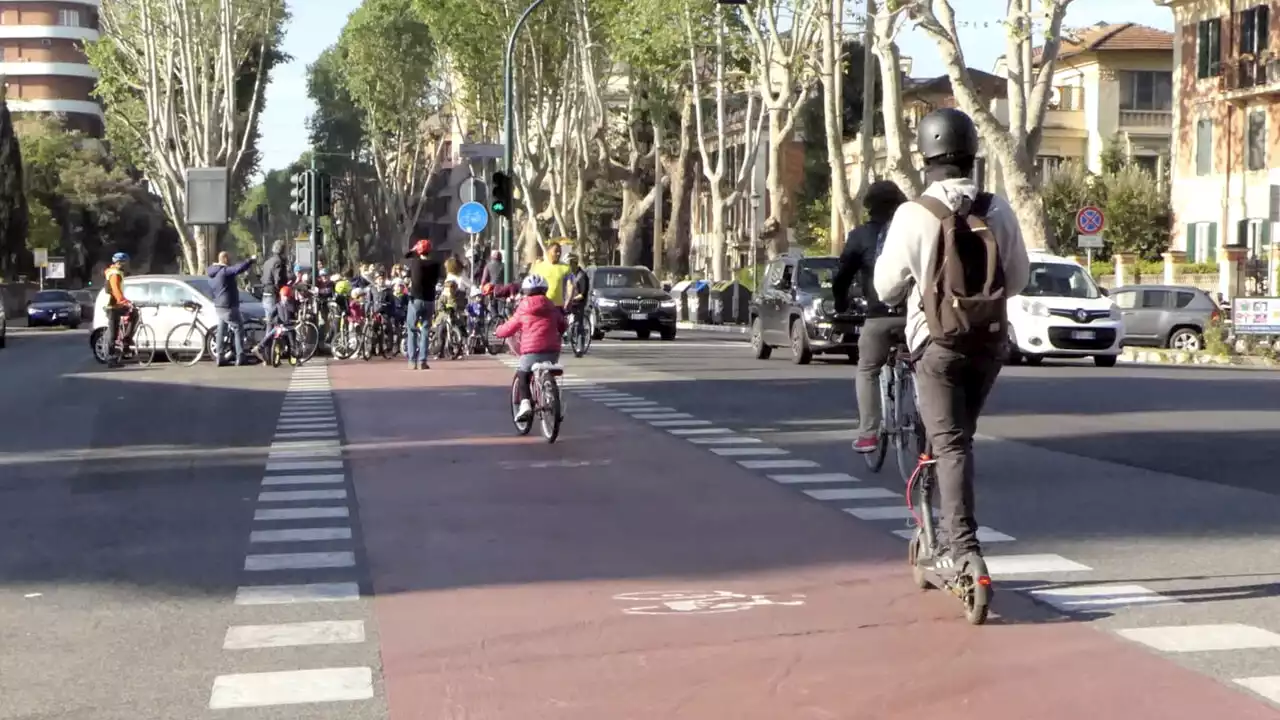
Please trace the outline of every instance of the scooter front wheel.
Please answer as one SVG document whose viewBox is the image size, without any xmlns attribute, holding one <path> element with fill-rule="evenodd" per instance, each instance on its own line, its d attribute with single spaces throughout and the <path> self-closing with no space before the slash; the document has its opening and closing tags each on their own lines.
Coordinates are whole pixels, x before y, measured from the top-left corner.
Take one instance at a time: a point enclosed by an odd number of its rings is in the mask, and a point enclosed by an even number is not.
<svg viewBox="0 0 1280 720">
<path fill-rule="evenodd" d="M 923 547 L 923 533 L 918 528 L 909 543 L 908 552 L 913 581 L 919 590 L 926 590 L 934 589 L 935 586 L 930 582 L 924 570 L 920 565 L 921 551 Z"/>
</svg>

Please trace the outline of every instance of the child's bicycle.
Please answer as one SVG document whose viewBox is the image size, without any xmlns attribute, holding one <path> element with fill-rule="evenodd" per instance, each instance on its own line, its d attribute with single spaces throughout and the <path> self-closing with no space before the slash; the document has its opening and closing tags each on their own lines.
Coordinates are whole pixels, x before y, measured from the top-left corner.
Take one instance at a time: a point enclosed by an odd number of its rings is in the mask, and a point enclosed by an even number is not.
<svg viewBox="0 0 1280 720">
<path fill-rule="evenodd" d="M 265 359 L 272 368 L 277 367 L 286 362 L 292 367 L 306 362 L 308 357 L 300 346 L 298 334 L 293 328 L 277 324 L 267 331 Z"/>
<path fill-rule="evenodd" d="M 535 420 L 539 422 L 543 436 L 548 443 L 554 443 L 558 437 L 564 417 L 564 410 L 557 378 L 563 375 L 563 366 L 548 362 L 539 362 L 532 366 L 533 374 L 530 385 L 530 398 L 534 413 L 526 420 L 515 420 L 519 407 L 518 374 L 513 378 L 510 397 L 510 414 L 517 430 L 522 435 L 530 434 Z M 508 338 L 508 346 L 513 355 L 518 356 L 518 337 Z"/>
</svg>

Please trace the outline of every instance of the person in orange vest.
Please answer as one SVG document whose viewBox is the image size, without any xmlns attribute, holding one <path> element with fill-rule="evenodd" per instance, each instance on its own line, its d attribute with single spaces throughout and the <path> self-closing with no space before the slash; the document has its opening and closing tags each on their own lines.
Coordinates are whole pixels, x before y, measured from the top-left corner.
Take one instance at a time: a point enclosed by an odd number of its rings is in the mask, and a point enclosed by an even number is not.
<svg viewBox="0 0 1280 720">
<path fill-rule="evenodd" d="M 124 267 L 130 259 L 125 252 L 117 252 L 112 257 L 112 261 L 105 271 L 107 298 L 107 326 L 105 334 L 107 367 L 118 367 L 122 365 L 119 351 L 116 346 L 116 341 L 122 331 L 125 333 L 123 345 L 127 345 L 133 322 L 128 322 L 134 315 L 135 310 L 132 304 L 125 296 L 123 290 L 123 282 L 125 275 Z"/>
</svg>

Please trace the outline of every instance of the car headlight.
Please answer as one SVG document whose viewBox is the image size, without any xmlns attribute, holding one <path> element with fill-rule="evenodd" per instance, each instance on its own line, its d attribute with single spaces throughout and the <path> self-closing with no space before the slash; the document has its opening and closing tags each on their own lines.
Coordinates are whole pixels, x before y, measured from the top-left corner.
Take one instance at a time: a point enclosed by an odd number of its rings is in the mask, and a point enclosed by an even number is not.
<svg viewBox="0 0 1280 720">
<path fill-rule="evenodd" d="M 820 307 L 822 313 L 826 315 L 831 315 L 835 314 L 835 307 L 834 300 L 830 299 L 822 300 Z"/>
<path fill-rule="evenodd" d="M 597 298 L 597 306 L 605 308 L 616 307 L 618 303 L 616 300 L 605 298 Z"/>
<path fill-rule="evenodd" d="M 671 309 L 676 308 L 677 304 L 676 300 L 672 299 L 665 299 L 660 302 L 660 307 L 667 309 Z"/>
<path fill-rule="evenodd" d="M 1040 302 L 1026 299 L 1022 299 L 1022 307 L 1023 311 L 1035 317 L 1049 317 L 1050 313 L 1048 307 L 1044 304 Z"/>
</svg>

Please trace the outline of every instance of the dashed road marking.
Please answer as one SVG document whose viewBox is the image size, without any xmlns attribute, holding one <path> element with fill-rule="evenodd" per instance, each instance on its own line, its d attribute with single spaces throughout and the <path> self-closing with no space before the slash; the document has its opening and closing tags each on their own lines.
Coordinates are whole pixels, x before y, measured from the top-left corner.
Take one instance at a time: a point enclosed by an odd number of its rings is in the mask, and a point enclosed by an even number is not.
<svg viewBox="0 0 1280 720">
<path fill-rule="evenodd" d="M 687 413 L 673 412 L 663 412 L 661 413 L 640 413 L 631 415 L 636 419 L 649 421 L 652 420 L 687 420 L 694 419 L 693 415 Z"/>
<path fill-rule="evenodd" d="M 1028 590 L 1031 596 L 1064 612 L 1082 612 L 1094 610 L 1107 610 L 1125 606 L 1159 604 L 1181 604 L 1177 600 L 1164 596 L 1141 585 L 1125 584 L 1104 584 L 1035 589 Z"/>
<path fill-rule="evenodd" d="M 778 456 L 791 454 L 788 451 L 780 448 L 766 447 L 712 447 L 708 449 L 713 453 L 723 457 Z"/>
<path fill-rule="evenodd" d="M 332 552 L 292 553 L 247 555 L 244 565 L 245 571 L 269 571 L 311 569 L 355 567 L 354 553 L 347 551 Z"/>
<path fill-rule="evenodd" d="M 894 506 L 864 507 L 844 508 L 843 511 L 861 520 L 872 521 L 909 519 L 913 517 L 912 511 L 904 505 L 892 505 Z"/>
<path fill-rule="evenodd" d="M 991 543 L 1012 542 L 1016 540 L 1014 537 L 985 526 L 980 526 L 977 533 L 977 536 L 980 543 Z M 915 533 L 915 530 L 910 528 L 892 531 L 894 535 L 905 540 L 911 540 Z"/>
<path fill-rule="evenodd" d="M 647 423 L 653 427 L 664 428 L 675 427 L 708 426 L 712 424 L 710 421 L 702 420 L 654 420 Z"/>
<path fill-rule="evenodd" d="M 898 494 L 878 487 L 867 487 L 865 488 L 839 488 L 804 490 L 805 494 L 815 499 L 824 501 L 849 500 L 889 499 L 901 497 Z"/>
<path fill-rule="evenodd" d="M 1124 629 L 1116 631 L 1120 636 L 1162 652 L 1175 653 L 1253 649 L 1280 647 L 1280 635 L 1265 629 L 1242 624 L 1230 623 L 1180 626 L 1164 626 Z"/>
<path fill-rule="evenodd" d="M 242 586 L 236 590 L 235 605 L 275 605 L 309 603 L 348 602 L 358 600 L 360 596 L 359 585 L 353 582 L 338 582 L 336 583 L 319 583 L 284 585 L 260 585 Z"/>
<path fill-rule="evenodd" d="M 225 634 L 223 649 L 234 650 L 360 643 L 365 641 L 365 629 L 363 620 L 333 621 L 305 622 L 269 625 L 232 626 Z"/>
<path fill-rule="evenodd" d="M 266 472 L 282 472 L 303 471 L 326 470 L 338 470 L 343 468 L 343 463 L 340 459 L 333 461 L 312 461 L 268 463 L 266 467 Z"/>
<path fill-rule="evenodd" d="M 674 428 L 666 430 L 669 434 L 680 436 L 726 435 L 733 434 L 733 431 L 727 428 Z"/>
<path fill-rule="evenodd" d="M 764 442 L 758 438 L 742 436 L 723 435 L 721 436 L 699 437 L 688 438 L 688 441 L 693 444 L 704 445 L 738 445 L 759 444 Z"/>
<path fill-rule="evenodd" d="M 860 479 L 846 473 L 813 473 L 811 474 L 790 474 L 768 475 L 768 478 L 781 484 L 835 483 L 859 483 Z"/>
<path fill-rule="evenodd" d="M 342 500 L 347 498 L 347 493 L 345 489 L 322 489 L 320 490 L 273 491 L 262 491 L 258 497 L 258 502 L 282 502 L 328 500 Z"/>
<path fill-rule="evenodd" d="M 226 709 L 361 700 L 373 698 L 372 671 L 369 667 L 352 667 L 226 675 L 216 678 L 209 705 L 210 709 Z"/>
<path fill-rule="evenodd" d="M 984 557 L 991 577 L 1018 575 L 1026 575 L 1046 573 L 1061 573 L 1084 572 L 1092 570 L 1090 567 L 1055 554 L 1028 554 L 1024 555 L 997 555 Z"/>
<path fill-rule="evenodd" d="M 759 469 L 763 470 L 776 469 L 813 468 L 819 467 L 818 463 L 809 460 L 795 459 L 774 459 L 772 460 L 741 460 L 736 462 L 741 466 L 747 469 Z"/>
<path fill-rule="evenodd" d="M 352 539 L 352 530 L 347 527 L 319 527 L 317 528 L 293 528 L 273 530 L 256 530 L 251 532 L 250 543 L 290 542 L 305 542 L 347 540 Z"/>
<path fill-rule="evenodd" d="M 345 475 L 339 474 L 324 474 L 322 475 L 289 475 L 269 476 L 265 477 L 262 484 L 266 486 L 295 485 L 324 484 L 339 484 L 344 483 L 346 479 Z"/>
<path fill-rule="evenodd" d="M 303 519 L 336 518 L 346 518 L 350 515 L 347 507 L 341 507 L 314 507 L 267 509 L 259 509 L 255 511 L 254 521 L 296 520 Z"/>
</svg>

